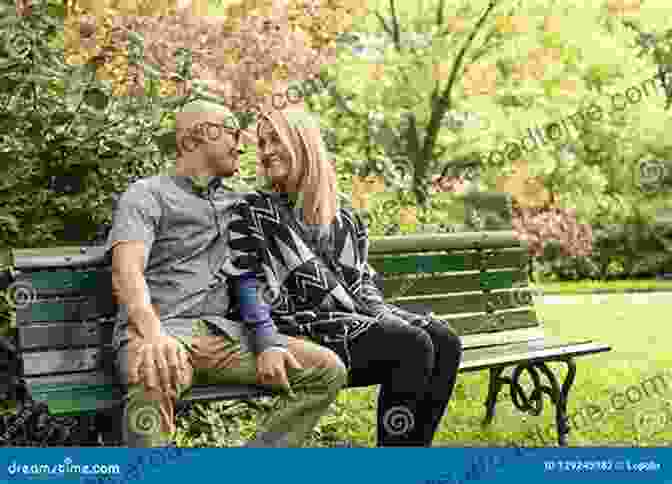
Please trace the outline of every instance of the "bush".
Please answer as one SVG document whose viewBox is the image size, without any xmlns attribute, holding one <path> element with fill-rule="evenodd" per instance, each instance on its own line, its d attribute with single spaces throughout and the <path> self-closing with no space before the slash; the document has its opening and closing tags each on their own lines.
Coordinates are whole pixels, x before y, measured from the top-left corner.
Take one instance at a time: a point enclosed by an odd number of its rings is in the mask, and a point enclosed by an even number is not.
<svg viewBox="0 0 672 484">
<path fill-rule="evenodd" d="M 172 115 L 179 106 L 190 99 L 182 97 L 162 98 L 158 96 L 158 83 L 148 80 L 146 95 L 134 97 L 113 96 L 111 83 L 97 79 L 95 64 L 73 65 L 64 63 L 62 45 L 64 6 L 55 0 L 34 2 L 31 15 L 17 17 L 14 4 L 0 0 L 0 16 L 3 26 L 0 32 L 0 195 L 0 253 L 12 248 L 48 247 L 69 244 L 76 245 L 102 241 L 105 227 L 111 222 L 112 206 L 116 195 L 124 191 L 133 180 L 156 174 L 173 159 L 174 131 L 171 127 Z M 5 334 L 7 322 L 12 319 L 8 304 L 0 297 L 0 334 Z"/>
<path fill-rule="evenodd" d="M 89 241 L 111 217 L 112 195 L 122 191 L 135 179 L 157 173 L 166 161 L 156 142 L 167 132 L 165 115 L 173 111 L 160 104 L 157 96 L 113 97 L 110 84 L 96 79 L 96 65 L 71 65 L 63 63 L 62 50 L 50 44 L 62 29 L 62 6 L 42 2 L 34 4 L 32 16 L 16 17 L 13 7 L 5 7 L 5 25 L 0 35 L 3 64 L 0 73 L 0 150 L 3 160 L 0 171 L 0 247 L 38 247 Z M 168 100 L 176 106 L 176 98 Z M 22 45 L 13 49 L 10 45 Z"/>
</svg>

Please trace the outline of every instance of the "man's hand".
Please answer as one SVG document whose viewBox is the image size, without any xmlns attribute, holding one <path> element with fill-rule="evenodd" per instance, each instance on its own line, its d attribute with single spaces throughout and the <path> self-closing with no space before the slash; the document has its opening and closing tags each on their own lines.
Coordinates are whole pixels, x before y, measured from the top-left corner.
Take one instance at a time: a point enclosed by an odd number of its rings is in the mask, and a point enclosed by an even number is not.
<svg viewBox="0 0 672 484">
<path fill-rule="evenodd" d="M 186 373 L 188 362 L 186 353 L 180 345 L 177 339 L 164 335 L 160 335 L 145 342 L 139 347 L 135 363 L 130 369 L 130 382 L 141 381 L 148 390 L 154 389 L 161 390 L 168 395 L 176 396 L 181 377 Z"/>
<path fill-rule="evenodd" d="M 279 386 L 286 390 L 290 395 L 292 392 L 288 379 L 286 368 L 301 370 L 302 366 L 290 352 L 269 348 L 257 356 L 257 377 L 260 384 L 272 386 Z"/>
</svg>

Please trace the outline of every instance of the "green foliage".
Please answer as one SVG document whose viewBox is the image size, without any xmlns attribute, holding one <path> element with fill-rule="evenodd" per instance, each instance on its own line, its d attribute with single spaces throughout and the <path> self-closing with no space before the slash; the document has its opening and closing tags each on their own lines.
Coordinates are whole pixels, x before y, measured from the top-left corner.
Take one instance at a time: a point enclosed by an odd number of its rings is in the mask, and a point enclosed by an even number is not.
<svg viewBox="0 0 672 484">
<path fill-rule="evenodd" d="M 131 180 L 157 173 L 166 160 L 155 141 L 166 133 L 165 117 L 168 105 L 176 106 L 176 99 L 160 101 L 153 97 L 122 98 L 111 96 L 111 85 L 96 79 L 94 65 L 73 66 L 64 63 L 56 40 L 62 33 L 62 17 L 51 15 L 47 2 L 36 2 L 31 16 L 17 18 L 12 9 L 7 9 L 3 18 L 4 27 L 0 36 L 0 44 L 3 48 L 0 72 L 0 149 L 3 159 L 0 171 L 0 247 L 44 247 L 57 244 L 86 242 L 94 236 L 101 225 L 111 220 L 111 194 L 123 192 Z"/>
<path fill-rule="evenodd" d="M 552 281 L 593 279 L 594 280 L 633 279 L 658 276 L 672 271 L 672 224 L 661 218 L 651 218 L 639 211 L 632 217 L 617 224 L 594 224 L 594 234 L 593 253 L 588 256 L 574 257 L 560 257 L 550 249 L 538 260 L 537 271 L 542 280 Z"/>
</svg>

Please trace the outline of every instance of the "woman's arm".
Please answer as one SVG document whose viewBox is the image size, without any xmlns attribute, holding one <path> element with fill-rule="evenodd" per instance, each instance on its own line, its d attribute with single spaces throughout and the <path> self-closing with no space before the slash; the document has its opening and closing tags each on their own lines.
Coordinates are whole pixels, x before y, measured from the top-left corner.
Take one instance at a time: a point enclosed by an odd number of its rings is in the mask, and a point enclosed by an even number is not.
<svg viewBox="0 0 672 484">
<path fill-rule="evenodd" d="M 279 333 L 271 317 L 271 307 L 269 301 L 265 301 L 263 291 L 265 284 L 264 274 L 260 263 L 264 249 L 262 245 L 263 238 L 257 237 L 251 220 L 247 203 L 242 203 L 235 209 L 231 221 L 228 226 L 230 245 L 232 257 L 228 275 L 235 290 L 234 294 L 240 307 L 240 315 L 244 324 L 255 334 L 255 353 L 260 354 L 270 348 L 286 348 L 286 338 Z"/>
</svg>

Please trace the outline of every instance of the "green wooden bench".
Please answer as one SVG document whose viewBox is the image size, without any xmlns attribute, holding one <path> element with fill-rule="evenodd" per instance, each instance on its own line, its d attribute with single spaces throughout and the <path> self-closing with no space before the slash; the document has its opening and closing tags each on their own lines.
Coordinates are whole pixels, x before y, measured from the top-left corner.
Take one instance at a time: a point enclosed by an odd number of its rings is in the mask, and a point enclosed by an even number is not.
<svg viewBox="0 0 672 484">
<path fill-rule="evenodd" d="M 415 312 L 432 312 L 436 317 L 448 319 L 461 336 L 465 348 L 460 372 L 488 370 L 490 374 L 484 425 L 493 421 L 498 394 L 504 385 L 509 385 L 514 406 L 535 416 L 541 413 L 544 393 L 548 395 L 555 408 L 559 445 L 566 445 L 568 431 L 567 400 L 576 372 L 574 357 L 611 350 L 608 345 L 590 341 L 560 341 L 546 335 L 533 307 L 532 292 L 527 284 L 528 253 L 510 231 L 479 232 L 386 237 L 372 240 L 370 250 L 372 266 L 383 276 L 382 283 L 386 299 Z M 110 344 L 116 309 L 112 296 L 110 262 L 100 247 L 62 248 L 13 250 L 14 283 L 25 285 L 35 296 L 31 303 L 17 310 L 18 346 L 21 363 L 20 373 L 33 400 L 47 403 L 51 416 L 82 416 L 94 419 L 91 424 L 102 437 L 94 441 L 118 442 L 118 424 L 105 426 L 105 422 L 118 422 L 121 395 L 113 367 Z M 230 399 L 247 399 L 269 394 L 263 388 L 250 386 L 205 386 L 194 388 L 185 399 L 186 403 Z M 562 386 L 547 366 L 548 362 L 562 362 L 569 367 Z M 519 377 L 528 371 L 534 384 L 532 392 L 526 395 Z M 504 375 L 504 369 L 512 369 L 511 375 Z M 548 385 L 542 384 L 542 377 L 546 377 Z"/>
</svg>

